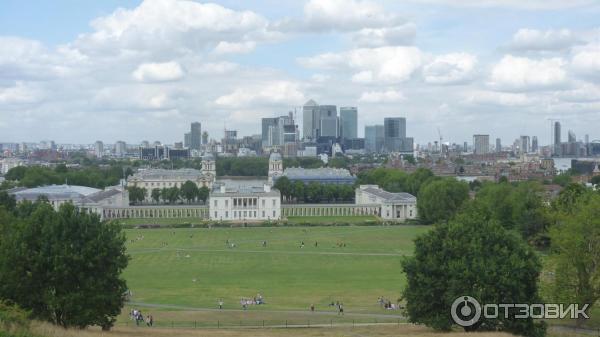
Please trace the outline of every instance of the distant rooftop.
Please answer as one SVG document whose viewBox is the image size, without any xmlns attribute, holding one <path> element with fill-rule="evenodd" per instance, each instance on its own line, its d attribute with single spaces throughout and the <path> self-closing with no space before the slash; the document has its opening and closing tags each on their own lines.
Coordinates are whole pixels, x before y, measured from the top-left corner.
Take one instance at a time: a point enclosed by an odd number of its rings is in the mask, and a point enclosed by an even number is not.
<svg viewBox="0 0 600 337">
<path fill-rule="evenodd" d="M 403 192 L 394 193 L 386 191 L 380 188 L 372 187 L 367 187 L 362 189 L 365 192 L 369 193 L 386 200 L 387 201 L 416 201 L 416 197 L 411 194 Z"/>
<path fill-rule="evenodd" d="M 169 170 L 165 169 L 150 169 L 140 170 L 132 176 L 133 178 L 148 179 L 165 179 L 169 178 L 174 179 L 183 179 L 194 180 L 204 175 L 200 170 L 186 168 L 186 169 Z"/>
<path fill-rule="evenodd" d="M 348 178 L 352 179 L 354 178 L 351 174 L 347 169 L 335 168 L 316 168 L 312 169 L 298 168 L 285 168 L 283 175 L 288 177 L 290 179 L 317 179 L 340 178 Z"/>
</svg>

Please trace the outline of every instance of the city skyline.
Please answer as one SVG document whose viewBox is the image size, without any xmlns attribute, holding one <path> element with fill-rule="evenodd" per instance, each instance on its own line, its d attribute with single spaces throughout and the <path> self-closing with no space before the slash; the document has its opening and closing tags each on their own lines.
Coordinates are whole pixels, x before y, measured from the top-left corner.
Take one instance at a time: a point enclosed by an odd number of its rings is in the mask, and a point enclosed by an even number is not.
<svg viewBox="0 0 600 337">
<path fill-rule="evenodd" d="M 191 1 L 151 0 L 143 1 L 108 1 L 91 5 L 60 1 L 30 11 L 31 4 L 8 1 L 0 7 L 0 142 L 37 142 L 48 138 L 60 143 L 92 144 L 96 141 L 135 143 L 158 140 L 167 143 L 182 142 L 191 122 L 199 121 L 212 138 L 221 139 L 224 128 L 237 130 L 241 136 L 261 134 L 261 118 L 284 116 L 293 110 L 300 132 L 303 128 L 302 106 L 308 99 L 338 107 L 357 107 L 357 137 L 364 137 L 365 126 L 382 124 L 384 118 L 406 118 L 416 145 L 438 140 L 438 127 L 446 140 L 460 144 L 476 134 L 487 134 L 508 144 L 522 135 L 536 136 L 540 146 L 552 144 L 549 119 L 560 120 L 565 137 L 573 129 L 580 140 L 588 133 L 591 140 L 600 139 L 596 129 L 600 122 L 600 65 L 600 29 L 596 19 L 600 6 L 592 1 L 531 1 L 523 3 L 509 1 L 463 2 L 459 5 L 445 0 L 395 2 L 387 1 L 300 1 L 274 5 L 270 0 L 242 3 L 221 0 L 211 4 Z M 509 12 L 513 21 L 503 20 Z M 340 11 L 341 5 L 353 10 Z"/>
</svg>

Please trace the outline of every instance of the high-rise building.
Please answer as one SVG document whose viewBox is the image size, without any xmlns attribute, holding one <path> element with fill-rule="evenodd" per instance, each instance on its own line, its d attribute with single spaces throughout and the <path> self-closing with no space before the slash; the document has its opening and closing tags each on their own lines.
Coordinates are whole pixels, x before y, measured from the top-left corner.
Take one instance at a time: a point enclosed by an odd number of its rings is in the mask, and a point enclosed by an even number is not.
<svg viewBox="0 0 600 337">
<path fill-rule="evenodd" d="M 539 149 L 538 148 L 538 140 L 537 136 L 533 136 L 532 138 L 531 147 L 531 152 L 536 153 L 537 153 Z"/>
<path fill-rule="evenodd" d="M 147 141 L 145 140 L 141 142 L 141 147 L 146 148 L 150 147 L 150 143 Z"/>
<path fill-rule="evenodd" d="M 191 128 L 189 142 L 189 148 L 192 149 L 196 150 L 200 150 L 201 146 L 201 134 L 202 136 L 201 127 L 201 123 L 199 122 L 195 122 L 191 123 Z"/>
<path fill-rule="evenodd" d="M 528 136 L 520 136 L 520 140 L 519 147 L 520 153 L 529 153 L 530 151 L 530 137 Z"/>
<path fill-rule="evenodd" d="M 489 135 L 487 135 L 477 134 L 473 136 L 474 152 L 472 152 L 476 155 L 484 155 L 489 153 Z"/>
<path fill-rule="evenodd" d="M 501 139 L 500 138 L 496 138 L 496 152 L 499 153 L 502 151 Z"/>
<path fill-rule="evenodd" d="M 568 133 L 568 143 L 575 143 L 576 141 L 576 136 L 574 132 L 575 131 L 569 130 Z"/>
<path fill-rule="evenodd" d="M 288 112 L 290 114 L 274 118 L 262 118 L 262 133 L 261 137 L 263 146 L 280 146 L 292 143 L 296 143 L 299 139 L 299 134 L 297 125 L 295 123 L 293 112 Z"/>
<path fill-rule="evenodd" d="M 102 158 L 104 153 L 104 146 L 102 141 L 96 141 L 95 144 L 95 154 L 97 158 Z"/>
<path fill-rule="evenodd" d="M 209 136 L 208 132 L 206 131 L 205 130 L 202 134 L 202 144 L 204 145 L 208 144 Z"/>
<path fill-rule="evenodd" d="M 372 125 L 370 126 L 365 126 L 365 151 L 369 153 L 377 153 L 381 152 L 383 148 L 384 138 L 384 125 Z"/>
<path fill-rule="evenodd" d="M 344 139 L 354 139 L 358 137 L 357 132 L 357 107 L 340 107 L 340 137 Z"/>
<path fill-rule="evenodd" d="M 191 133 L 189 132 L 184 134 L 184 145 L 187 149 L 188 148 L 191 146 Z"/>
<path fill-rule="evenodd" d="M 115 145 L 115 156 L 120 157 L 124 157 L 126 154 L 127 153 L 126 144 L 124 141 L 117 141 Z"/>
<path fill-rule="evenodd" d="M 317 136 L 316 132 L 318 128 L 320 116 L 319 113 L 319 105 L 312 99 L 304 104 L 303 109 L 303 137 L 305 141 L 311 142 L 316 140 Z"/>
<path fill-rule="evenodd" d="M 319 108 L 319 127 L 317 131 L 317 137 L 338 137 L 339 135 L 338 131 L 339 127 L 338 123 L 337 108 L 335 105 L 320 105 Z"/>
<path fill-rule="evenodd" d="M 560 122 L 556 121 L 554 124 L 553 136 L 554 152 L 555 155 L 560 156 L 561 154 L 561 126 Z"/>
<path fill-rule="evenodd" d="M 463 145 L 463 149 L 461 150 L 465 153 L 468 152 L 468 143 L 465 141 Z"/>
<path fill-rule="evenodd" d="M 273 133 L 278 133 L 272 129 L 278 127 L 278 120 L 280 120 L 276 117 L 272 117 L 274 118 L 262 118 L 262 127 L 261 131 L 262 146 L 271 146 L 273 141 Z"/>
<path fill-rule="evenodd" d="M 395 117 L 393 118 L 384 118 L 384 147 L 385 151 L 390 152 L 407 152 L 412 151 L 413 144 L 412 143 L 412 138 L 406 138 L 406 119 L 401 117 Z"/>
</svg>

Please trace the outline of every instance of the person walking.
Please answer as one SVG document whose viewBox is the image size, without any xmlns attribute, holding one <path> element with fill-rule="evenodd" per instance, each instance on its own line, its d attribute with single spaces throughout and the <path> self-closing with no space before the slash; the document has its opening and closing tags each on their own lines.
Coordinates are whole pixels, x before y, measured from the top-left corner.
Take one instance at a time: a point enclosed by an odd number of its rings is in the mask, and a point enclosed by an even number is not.
<svg viewBox="0 0 600 337">
<path fill-rule="evenodd" d="M 311 304 L 310 307 L 310 311 L 313 312 L 314 312 L 315 308 L 314 304 Z"/>
<path fill-rule="evenodd" d="M 219 299 L 218 304 L 220 310 L 221 308 L 222 310 L 223 306 L 224 303 L 222 299 Z"/>
</svg>

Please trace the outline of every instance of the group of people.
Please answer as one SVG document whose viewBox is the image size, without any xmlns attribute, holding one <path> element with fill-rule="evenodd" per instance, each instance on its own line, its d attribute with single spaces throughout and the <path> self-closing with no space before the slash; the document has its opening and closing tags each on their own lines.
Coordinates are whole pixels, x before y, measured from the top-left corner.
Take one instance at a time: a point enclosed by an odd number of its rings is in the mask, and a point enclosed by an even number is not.
<svg viewBox="0 0 600 337">
<path fill-rule="evenodd" d="M 337 300 L 334 304 L 333 300 L 329 305 L 331 307 L 335 307 L 337 309 L 338 313 L 338 315 L 344 315 L 344 308 L 342 303 L 338 301 Z"/>
<path fill-rule="evenodd" d="M 136 309 L 132 309 L 130 312 L 130 320 L 136 321 L 135 322 L 137 326 L 139 326 L 141 322 L 142 324 L 145 323 L 148 327 L 152 327 L 154 322 L 153 320 L 153 316 L 148 314 L 145 318 L 141 311 L 141 310 Z"/>
<path fill-rule="evenodd" d="M 246 298 L 242 298 L 240 301 L 240 303 L 242 307 L 242 309 L 246 310 L 249 304 L 250 305 L 258 305 L 265 304 L 265 303 L 261 294 L 259 292 L 259 294 L 251 299 Z"/>
<path fill-rule="evenodd" d="M 382 297 L 379 297 L 378 299 L 378 303 L 381 307 L 385 309 L 392 310 L 401 309 L 399 303 L 400 303 L 400 299 L 397 300 L 397 303 L 393 303 L 389 300 Z"/>
</svg>

